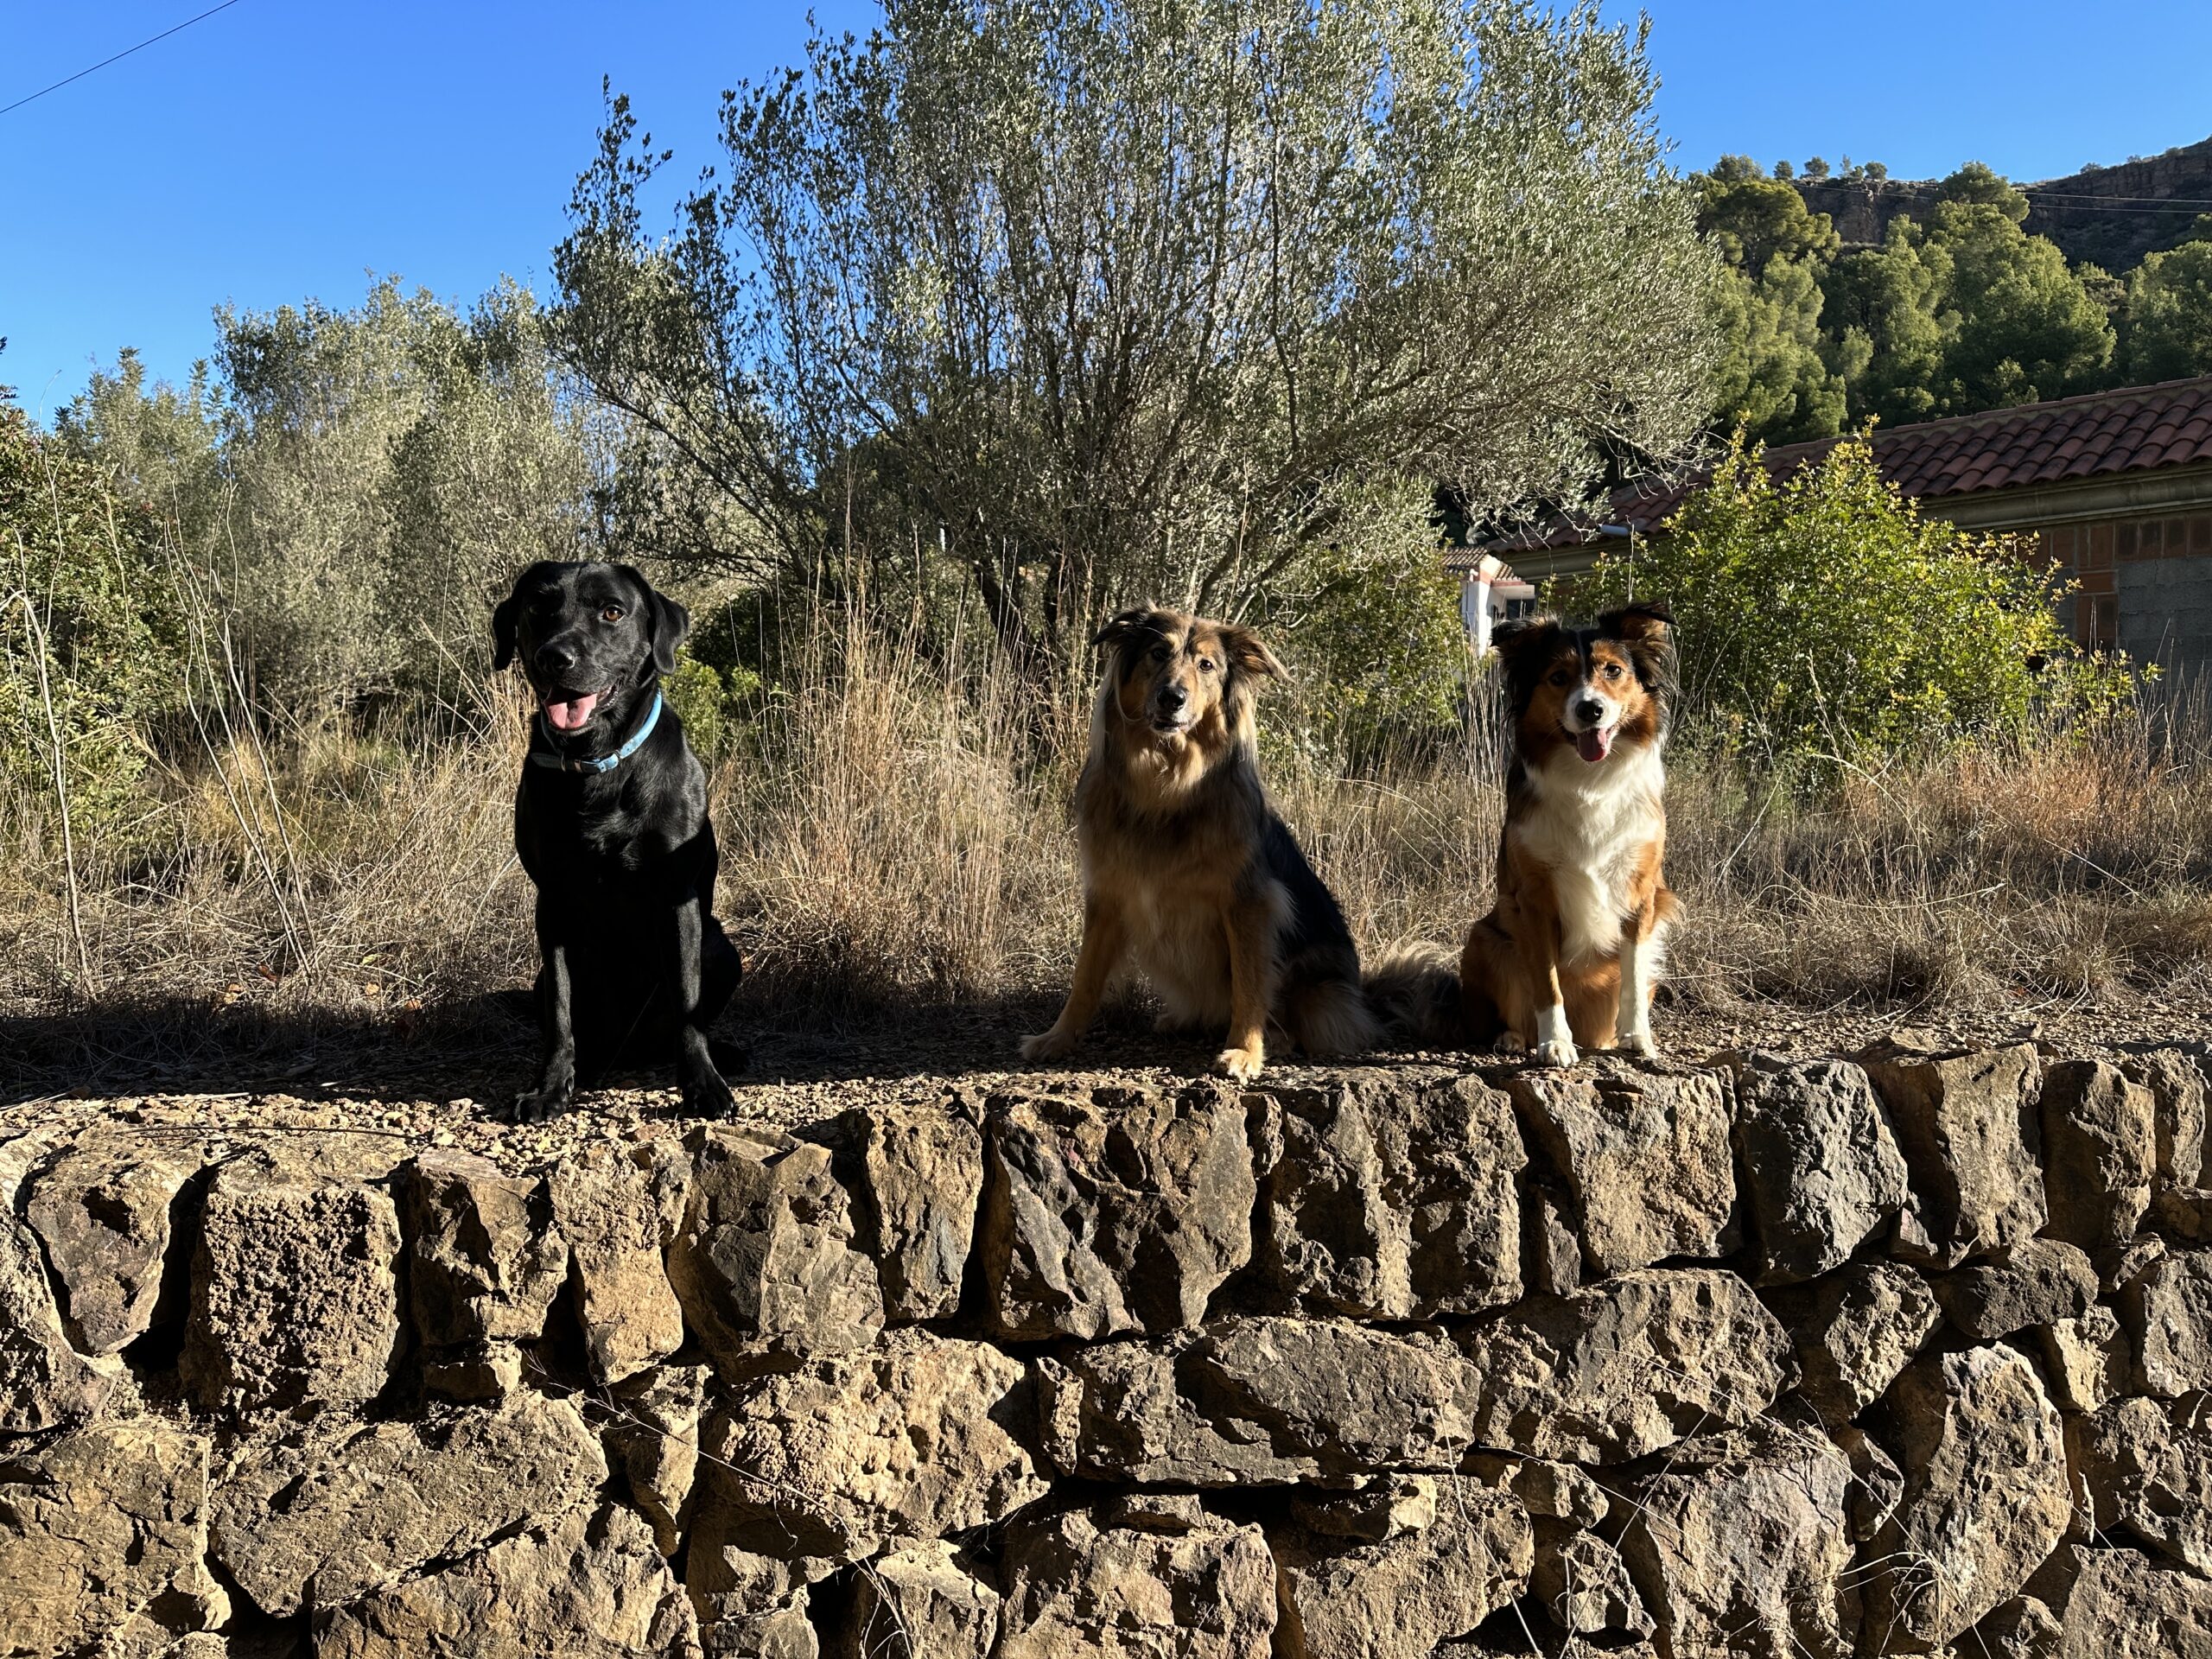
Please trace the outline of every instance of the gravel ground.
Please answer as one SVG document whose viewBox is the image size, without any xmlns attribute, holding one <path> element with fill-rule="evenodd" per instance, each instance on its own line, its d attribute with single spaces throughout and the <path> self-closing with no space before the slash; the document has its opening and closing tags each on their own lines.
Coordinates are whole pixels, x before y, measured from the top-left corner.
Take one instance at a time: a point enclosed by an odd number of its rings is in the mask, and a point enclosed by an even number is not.
<svg viewBox="0 0 2212 1659">
<path fill-rule="evenodd" d="M 95 1122 L 129 1122 L 219 1142 L 232 1135 L 364 1131 L 418 1147 L 458 1145 L 517 1170 L 543 1164 L 589 1142 L 681 1135 L 692 1123 L 664 1077 L 639 1077 L 584 1094 L 575 1109 L 550 1124 L 512 1125 L 503 1109 L 531 1071 L 532 1039 L 526 1022 L 511 1015 L 458 1034 L 394 1028 L 319 1036 L 306 1051 L 271 1057 L 266 1033 L 246 1054 L 226 1051 L 218 1039 L 191 1057 L 150 1061 L 106 1052 L 75 1067 L 54 1060 L 49 1042 L 38 1065 L 9 1064 L 7 1033 L 0 1030 L 0 1141 L 33 1129 L 69 1133 Z M 726 1033 L 750 1042 L 753 1063 L 736 1084 L 740 1121 L 804 1127 L 856 1105 L 930 1103 L 985 1095 L 1052 1075 L 1014 1059 L 1018 1035 L 1048 1022 L 1052 1007 L 1038 1003 L 991 1007 L 944 1007 L 832 1021 L 755 1016 Z M 2168 1043 L 2212 1040 L 2212 1018 L 2153 999 L 2132 998 L 1932 1018 L 1768 1007 L 1728 1016 L 1660 1010 L 1654 1025 L 1671 1058 L 1694 1064 L 1746 1047 L 1797 1056 L 1850 1053 L 1905 1027 L 1970 1044 L 2037 1039 L 2051 1053 L 2091 1056 Z M 1154 1037 L 1142 1020 L 1126 1014 L 1103 1019 L 1072 1066 L 1140 1084 L 1169 1083 L 1205 1072 L 1212 1046 Z M 1370 1065 L 1477 1065 L 1466 1053 L 1376 1055 Z M 1314 1068 L 1274 1062 L 1266 1076 L 1283 1084 L 1321 1075 Z M 71 1073 L 93 1080 L 72 1087 Z"/>
</svg>

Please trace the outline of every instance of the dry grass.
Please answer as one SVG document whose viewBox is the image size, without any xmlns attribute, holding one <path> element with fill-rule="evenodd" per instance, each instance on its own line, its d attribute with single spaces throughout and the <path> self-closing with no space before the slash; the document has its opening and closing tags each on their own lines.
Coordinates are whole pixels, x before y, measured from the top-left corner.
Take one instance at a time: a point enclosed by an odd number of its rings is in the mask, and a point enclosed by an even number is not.
<svg viewBox="0 0 2212 1659">
<path fill-rule="evenodd" d="M 319 1030 L 469 1033 L 492 995 L 528 983 L 527 886 L 509 848 L 511 799 L 524 729 L 520 706 L 501 700 L 466 713 L 459 734 L 282 728 L 211 711 L 180 751 L 154 767 L 139 822 L 78 842 L 84 971 L 73 931 L 53 804 L 28 794 L 0 802 L 0 1014 L 35 1059 L 67 1053 L 88 1072 L 195 1048 L 296 1044 Z M 2029 1007 L 2203 984 L 2212 954 L 2212 808 L 2199 785 L 2212 723 L 2195 705 L 2142 713 L 2093 743 L 2060 737 L 1851 781 L 1836 798 L 1812 805 L 1766 785 L 1755 769 L 1682 751 L 1673 771 L 1669 869 L 1689 908 L 1675 950 L 1674 992 L 1687 1007 L 1755 1020 L 1773 1008 L 1935 1014 L 1967 1005 Z M 1042 998 L 1065 973 L 1076 944 L 1075 868 L 1065 806 L 1086 723 L 1082 695 L 1040 700 L 974 651 L 950 669 L 899 632 L 821 632 L 714 785 L 724 858 L 720 906 L 754 964 L 751 999 L 812 1011 Z M 1295 715 L 1278 709 L 1267 762 L 1281 805 L 1340 895 L 1363 944 L 1456 937 L 1486 899 L 1501 803 L 1495 741 L 1478 731 L 1452 752 L 1346 772 L 1287 738 Z"/>
</svg>

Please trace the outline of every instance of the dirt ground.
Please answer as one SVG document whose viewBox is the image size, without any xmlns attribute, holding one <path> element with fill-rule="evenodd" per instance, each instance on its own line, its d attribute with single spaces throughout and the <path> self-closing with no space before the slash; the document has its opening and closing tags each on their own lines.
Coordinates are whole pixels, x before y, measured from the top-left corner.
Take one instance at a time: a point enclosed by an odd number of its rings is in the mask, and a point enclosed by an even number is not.
<svg viewBox="0 0 2212 1659">
<path fill-rule="evenodd" d="M 33 1131 L 67 1134 L 96 1121 L 122 1121 L 221 1140 L 226 1135 L 342 1130 L 381 1134 L 408 1142 L 409 1149 L 445 1145 L 478 1151 L 511 1169 L 535 1167 L 592 1141 L 679 1136 L 696 1120 L 686 1116 L 666 1076 L 640 1076 L 585 1093 L 575 1109 L 550 1124 L 514 1125 L 505 1107 L 531 1072 L 535 1039 L 513 999 L 463 1025 L 225 1033 L 210 1016 L 196 1046 L 168 1032 L 158 1046 L 119 1036 L 102 1046 L 99 1021 L 87 1018 L 67 1032 L 0 1022 L 0 1141 Z M 734 1079 L 741 1121 L 801 1127 L 859 1105 L 976 1100 L 1073 1069 L 1160 1085 L 1205 1073 L 1212 1048 L 1192 1040 L 1165 1039 L 1137 1012 L 1109 1013 L 1066 1068 L 1028 1068 L 1014 1057 L 1020 1033 L 1042 1028 L 1054 1009 L 1045 1002 L 825 1018 L 790 1011 L 739 1013 L 721 1034 L 750 1045 L 751 1064 Z M 1654 1020 L 1668 1058 L 1692 1065 L 1745 1048 L 1800 1057 L 1852 1053 L 1901 1029 L 1933 1033 L 1961 1043 L 2040 1040 L 2048 1052 L 2090 1057 L 2171 1043 L 2212 1042 L 2212 1016 L 2150 997 L 1904 1018 L 1853 1010 L 1808 1010 L 1765 1006 L 1726 1014 L 1661 1007 Z M 1453 1053 L 1384 1052 L 1364 1064 L 1497 1066 L 1497 1057 Z M 1292 1083 L 1319 1074 L 1279 1058 L 1268 1065 L 1269 1081 Z"/>
</svg>

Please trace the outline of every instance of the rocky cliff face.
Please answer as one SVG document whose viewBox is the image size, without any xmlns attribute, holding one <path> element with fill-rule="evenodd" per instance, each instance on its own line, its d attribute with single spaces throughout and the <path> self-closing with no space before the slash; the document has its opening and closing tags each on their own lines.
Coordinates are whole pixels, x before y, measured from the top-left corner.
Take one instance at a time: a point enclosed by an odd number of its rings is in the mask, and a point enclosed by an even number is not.
<svg viewBox="0 0 2212 1659">
<path fill-rule="evenodd" d="M 1101 1078 L 1039 1077 L 1024 1093 L 850 1114 L 798 1135 L 732 1124 L 596 1149 L 539 1171 L 359 1133 L 213 1136 L 115 1126 L 0 1145 L 0 1656 L 696 1656 L 1390 1659 L 1572 1652 L 1697 1656 L 2212 1655 L 2212 1193 L 2204 1190 L 2205 1061 L 2170 1049 L 2108 1065 L 2016 1047 L 1700 1070 L 1605 1063 L 1569 1072 L 1357 1069 L 1319 1085 L 1148 1090 Z"/>
<path fill-rule="evenodd" d="M 2122 275 L 2138 265 L 2147 253 L 2175 246 L 2191 233 L 2196 216 L 2212 198 L 2212 138 L 2152 156 L 2106 167 L 2089 167 L 2073 175 L 2023 186 L 2031 203 L 2024 229 L 2053 240 L 2075 263 L 2088 261 Z M 1810 211 L 1829 214 L 1846 245 L 1874 245 L 1883 241 L 1888 221 L 1899 214 L 1923 221 L 1936 204 L 1936 181 L 1829 180 L 1795 181 Z"/>
</svg>

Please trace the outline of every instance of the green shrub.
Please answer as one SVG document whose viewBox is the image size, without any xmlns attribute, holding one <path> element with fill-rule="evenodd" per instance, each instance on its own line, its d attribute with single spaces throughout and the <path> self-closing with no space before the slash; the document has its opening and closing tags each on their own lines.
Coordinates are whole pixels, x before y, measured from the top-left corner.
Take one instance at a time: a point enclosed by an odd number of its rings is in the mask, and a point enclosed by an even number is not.
<svg viewBox="0 0 2212 1659">
<path fill-rule="evenodd" d="M 687 645 L 678 650 L 675 671 L 662 679 L 662 690 L 666 702 L 682 719 L 690 744 L 703 762 L 711 765 L 734 750 L 745 728 L 758 715 L 762 684 L 760 675 L 740 664 L 720 669 L 698 657 Z"/>
<path fill-rule="evenodd" d="M 1707 486 L 1690 497 L 1659 541 L 1609 552 L 1570 592 L 1579 611 L 1635 597 L 1663 599 L 1675 608 L 1681 648 L 1687 721 L 1694 734 L 1790 766 L 1862 766 L 1939 751 L 1967 740 L 2018 736 L 2036 720 L 2091 717 L 2112 709 L 2138 682 L 2126 659 L 2083 652 L 2062 629 L 2057 607 L 2071 590 L 2033 563 L 2025 547 L 2008 537 L 1977 537 L 1922 512 L 1882 477 L 1866 435 L 1842 440 L 1821 460 L 1778 480 L 1740 433 Z"/>
<path fill-rule="evenodd" d="M 111 471 L 38 432 L 19 408 L 0 400 L 0 778 L 23 796 L 53 798 L 57 740 L 69 805 L 78 830 L 114 824 L 131 811 L 148 751 L 142 734 L 183 702 L 183 645 L 178 596 L 153 512 L 122 494 Z"/>
</svg>

